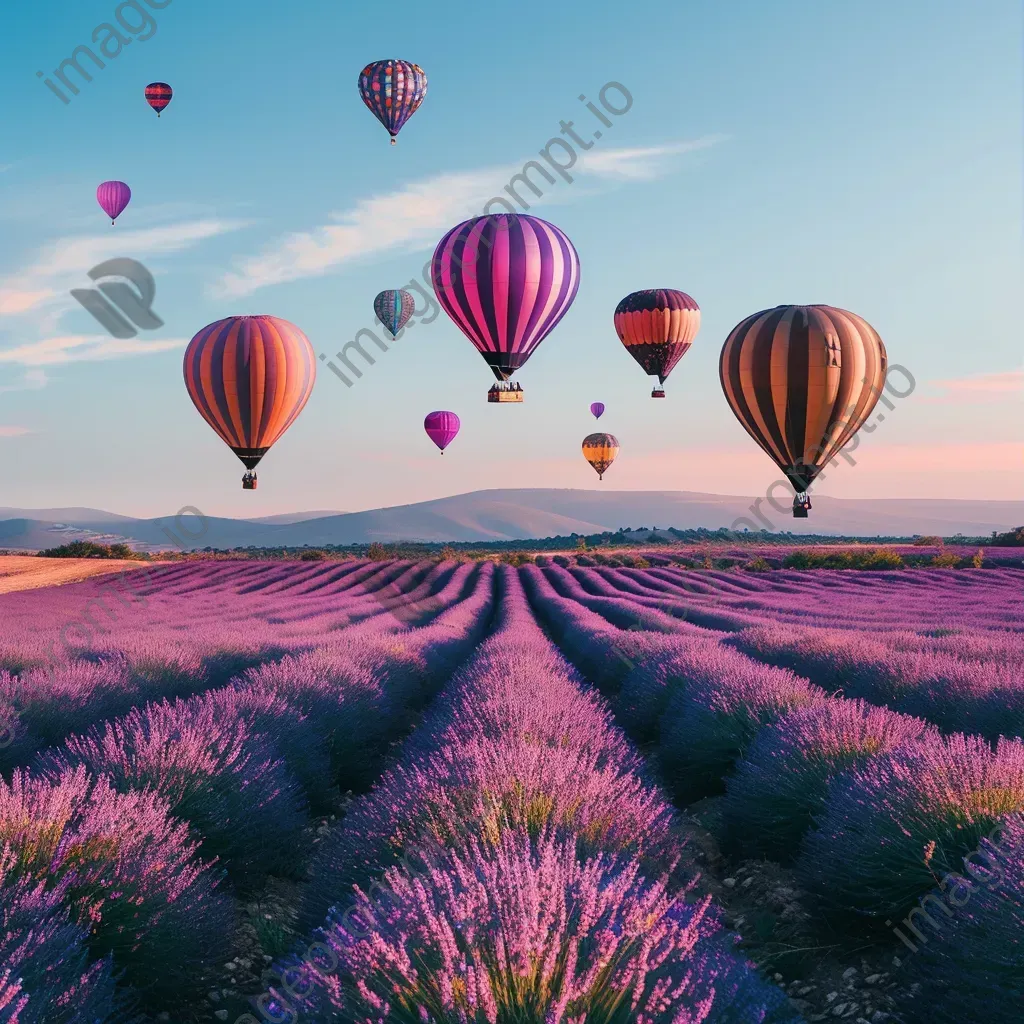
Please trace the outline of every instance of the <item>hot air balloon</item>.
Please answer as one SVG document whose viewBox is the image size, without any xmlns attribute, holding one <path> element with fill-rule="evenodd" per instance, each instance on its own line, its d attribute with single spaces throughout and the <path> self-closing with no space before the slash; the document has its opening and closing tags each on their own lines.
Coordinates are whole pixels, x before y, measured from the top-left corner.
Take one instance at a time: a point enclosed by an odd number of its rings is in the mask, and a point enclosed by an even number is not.
<svg viewBox="0 0 1024 1024">
<path fill-rule="evenodd" d="M 600 402 L 595 402 L 590 405 L 590 410 L 595 419 L 599 419 L 605 410 L 605 405 Z"/>
<path fill-rule="evenodd" d="M 120 181 L 113 180 L 101 183 L 97 189 L 96 195 L 98 203 L 104 211 L 111 219 L 112 225 L 127 206 L 131 198 L 131 190 L 127 184 Z"/>
<path fill-rule="evenodd" d="M 606 433 L 593 433 L 584 438 L 582 445 L 583 455 L 598 474 L 599 480 L 603 479 L 603 474 L 613 463 L 619 451 L 619 442 L 613 435 Z"/>
<path fill-rule="evenodd" d="M 559 228 L 534 216 L 504 213 L 472 218 L 451 229 L 439 242 L 434 252 L 431 270 L 433 288 L 444 310 L 482 355 L 499 382 L 507 382 L 563 317 L 577 294 L 580 277 L 579 257 L 571 242 Z M 518 385 L 507 386 L 503 383 L 491 387 L 488 401 L 522 401 L 522 392 Z"/>
<path fill-rule="evenodd" d="M 397 289 L 390 289 L 380 292 L 376 297 L 373 303 L 375 314 L 394 339 L 412 316 L 415 308 L 415 297 L 408 291 Z"/>
<path fill-rule="evenodd" d="M 427 434 L 440 450 L 442 455 L 445 449 L 456 436 L 460 429 L 460 419 L 454 412 L 446 411 L 435 411 L 430 413 L 425 417 L 424 428 Z"/>
<path fill-rule="evenodd" d="M 782 305 L 750 315 L 733 329 L 724 344 L 720 359 L 720 378 L 725 396 L 740 423 L 781 469 L 795 490 L 794 516 L 805 518 L 810 505 L 806 492 L 825 465 L 833 459 L 871 414 L 886 379 L 887 361 L 885 346 L 873 328 L 859 315 L 827 305 Z"/>
<path fill-rule="evenodd" d="M 620 301 L 615 310 L 614 323 L 618 336 L 627 350 L 648 374 L 658 376 L 659 384 L 652 391 L 652 398 L 664 398 L 663 386 L 667 377 L 691 345 L 699 329 L 700 313 L 698 305 L 689 295 L 675 289 L 651 289 L 633 292 Z"/>
<path fill-rule="evenodd" d="M 418 109 L 426 95 L 427 87 L 427 75 L 418 65 L 402 60 L 393 59 L 376 61 L 364 67 L 359 76 L 358 87 L 364 103 L 389 132 L 392 146 L 396 144 L 398 133 L 411 115 Z"/>
<path fill-rule="evenodd" d="M 156 82 L 148 85 L 145 90 L 145 97 L 152 109 L 154 109 L 159 117 L 162 110 L 166 108 L 173 96 L 173 90 L 168 84 L 160 82 Z"/>
<path fill-rule="evenodd" d="M 300 414 L 312 391 L 316 374 L 316 363 L 312 346 L 301 330 L 287 321 L 270 315 L 229 317 L 206 326 L 193 337 L 186 350 L 183 365 L 185 385 L 198 412 L 244 464 L 243 489 L 255 489 L 257 480 L 252 470 Z"/>
</svg>

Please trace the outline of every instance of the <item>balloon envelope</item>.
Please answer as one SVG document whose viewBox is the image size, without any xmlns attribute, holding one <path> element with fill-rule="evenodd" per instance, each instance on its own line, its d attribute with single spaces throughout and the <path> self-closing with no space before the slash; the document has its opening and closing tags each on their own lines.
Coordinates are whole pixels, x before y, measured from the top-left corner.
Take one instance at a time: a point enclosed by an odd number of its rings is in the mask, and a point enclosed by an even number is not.
<svg viewBox="0 0 1024 1024">
<path fill-rule="evenodd" d="M 171 100 L 173 95 L 173 90 L 168 84 L 160 82 L 155 82 L 147 86 L 145 90 L 145 97 L 152 109 L 154 109 L 159 117 L 161 111 L 167 107 Z"/>
<path fill-rule="evenodd" d="M 593 416 L 597 419 L 599 419 L 605 410 L 605 405 L 600 402 L 591 403 L 590 410 Z"/>
<path fill-rule="evenodd" d="M 606 433 L 593 433 L 584 438 L 582 445 L 583 455 L 599 475 L 599 479 L 603 479 L 603 474 L 613 463 L 619 451 L 619 442 L 613 435 Z"/>
<path fill-rule="evenodd" d="M 657 375 L 661 384 L 690 347 L 699 329 L 701 313 L 696 302 L 688 294 L 672 289 L 650 289 L 633 292 L 620 301 L 615 310 L 614 323 L 617 334 L 627 350 L 648 374 Z"/>
<path fill-rule="evenodd" d="M 376 61 L 364 67 L 359 76 L 358 86 L 362 101 L 389 132 L 393 145 L 401 128 L 422 103 L 427 91 L 427 76 L 421 67 L 408 61 L 392 59 Z"/>
<path fill-rule="evenodd" d="M 98 187 L 96 195 L 98 203 L 107 215 L 114 221 L 123 211 L 127 206 L 131 198 L 131 190 L 127 184 L 120 181 L 113 180 L 101 183 Z"/>
<path fill-rule="evenodd" d="M 442 452 L 458 434 L 461 424 L 458 416 L 454 412 L 448 411 L 435 411 L 430 413 L 425 417 L 424 426 L 426 433 Z"/>
<path fill-rule="evenodd" d="M 739 422 L 780 468 L 798 493 L 806 492 L 825 464 L 834 458 L 870 415 L 886 379 L 887 361 L 885 346 L 873 328 L 857 314 L 825 305 L 784 305 L 750 315 L 734 328 L 724 344 L 720 359 L 720 378 L 724 394 Z"/>
<path fill-rule="evenodd" d="M 415 297 L 408 291 L 396 289 L 390 289 L 381 292 L 376 296 L 373 303 L 375 314 L 394 339 L 412 316 L 415 308 Z"/>
<path fill-rule="evenodd" d="M 205 326 L 189 343 L 184 357 L 183 368 L 186 389 L 200 414 L 250 471 L 300 414 L 311 394 L 316 374 L 316 361 L 311 343 L 295 325 L 274 316 L 233 316 Z"/>
<path fill-rule="evenodd" d="M 482 355 L 498 380 L 504 381 L 520 368 L 566 313 L 578 292 L 580 277 L 579 257 L 569 238 L 558 228 L 536 217 L 517 214 L 495 214 L 469 219 L 449 231 L 436 246 L 431 269 L 433 287 L 441 306 Z"/>
</svg>

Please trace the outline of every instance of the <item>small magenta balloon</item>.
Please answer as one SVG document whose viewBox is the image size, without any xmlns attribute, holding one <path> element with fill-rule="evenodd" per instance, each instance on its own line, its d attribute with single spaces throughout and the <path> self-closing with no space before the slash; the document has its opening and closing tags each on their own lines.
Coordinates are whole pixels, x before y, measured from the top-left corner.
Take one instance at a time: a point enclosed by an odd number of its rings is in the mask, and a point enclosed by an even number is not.
<svg viewBox="0 0 1024 1024">
<path fill-rule="evenodd" d="M 443 454 L 445 449 L 457 435 L 461 426 L 459 418 L 453 411 L 433 411 L 426 416 L 424 422 L 424 428 L 427 434 Z"/>
<path fill-rule="evenodd" d="M 98 187 L 96 195 L 98 203 L 111 220 L 112 225 L 127 206 L 131 198 L 131 191 L 128 185 L 120 181 L 112 180 L 101 183 Z"/>
<path fill-rule="evenodd" d="M 590 410 L 595 419 L 599 419 L 606 409 L 604 403 L 599 402 L 595 402 L 590 405 Z"/>
</svg>

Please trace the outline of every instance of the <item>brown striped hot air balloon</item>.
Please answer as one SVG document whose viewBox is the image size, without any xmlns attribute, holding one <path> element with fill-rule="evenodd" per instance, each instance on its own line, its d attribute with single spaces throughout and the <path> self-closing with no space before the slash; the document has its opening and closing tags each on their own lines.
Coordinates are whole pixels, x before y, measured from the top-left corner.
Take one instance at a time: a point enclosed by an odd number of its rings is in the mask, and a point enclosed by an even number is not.
<svg viewBox="0 0 1024 1024">
<path fill-rule="evenodd" d="M 631 293 L 619 302 L 614 313 L 615 328 L 622 343 L 647 374 L 657 376 L 660 384 L 652 390 L 652 398 L 664 398 L 663 386 L 666 378 L 692 344 L 700 325 L 700 311 L 696 302 L 687 294 L 674 289 L 648 289 Z"/>
<path fill-rule="evenodd" d="M 288 321 L 272 316 L 234 316 L 212 323 L 198 332 L 188 345 L 182 366 L 187 390 L 199 413 L 244 464 L 243 489 L 256 489 L 256 475 L 252 472 L 271 446 L 279 439 L 299 415 L 312 392 L 316 374 L 315 358 L 312 346 L 302 331 Z"/>
<path fill-rule="evenodd" d="M 613 463 L 619 451 L 619 442 L 614 436 L 608 433 L 593 433 L 584 438 L 582 445 L 583 455 L 598 474 L 599 480 L 603 478 L 603 474 Z"/>
<path fill-rule="evenodd" d="M 857 314 L 826 305 L 784 305 L 750 315 L 734 328 L 724 344 L 720 359 L 720 378 L 725 396 L 740 423 L 781 469 L 796 492 L 794 516 L 805 517 L 810 505 L 806 493 L 815 479 L 860 428 L 873 410 L 886 379 L 887 357 L 884 344 L 874 329 Z"/>
</svg>

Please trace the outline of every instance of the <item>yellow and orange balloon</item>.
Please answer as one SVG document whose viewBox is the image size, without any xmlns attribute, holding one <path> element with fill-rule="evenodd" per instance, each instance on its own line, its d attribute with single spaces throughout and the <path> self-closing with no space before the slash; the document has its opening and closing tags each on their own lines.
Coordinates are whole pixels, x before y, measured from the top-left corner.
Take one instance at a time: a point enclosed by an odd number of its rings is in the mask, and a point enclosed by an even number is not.
<svg viewBox="0 0 1024 1024">
<path fill-rule="evenodd" d="M 591 434 L 584 438 L 582 445 L 582 451 L 585 458 L 598 474 L 600 480 L 614 461 L 619 451 L 619 442 L 612 434 L 600 432 Z"/>
</svg>

